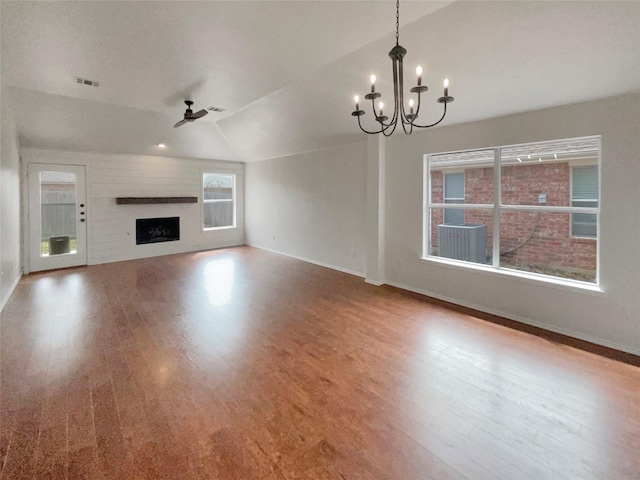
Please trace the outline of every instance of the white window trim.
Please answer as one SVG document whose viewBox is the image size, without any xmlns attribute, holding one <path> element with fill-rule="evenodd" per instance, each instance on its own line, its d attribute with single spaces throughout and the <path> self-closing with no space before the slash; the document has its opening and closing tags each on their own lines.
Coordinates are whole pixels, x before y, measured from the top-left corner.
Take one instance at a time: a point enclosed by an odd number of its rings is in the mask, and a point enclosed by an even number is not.
<svg viewBox="0 0 640 480">
<path fill-rule="evenodd" d="M 511 145 L 504 145 L 491 148 L 494 152 L 494 202 L 490 204 L 457 204 L 431 203 L 431 185 L 429 171 L 431 157 L 446 154 L 470 152 L 478 150 L 490 150 L 486 148 L 469 149 L 456 151 L 432 153 L 423 155 L 423 218 L 422 261 L 466 269 L 472 269 L 494 274 L 500 276 L 514 277 L 537 283 L 559 285 L 578 291 L 589 291 L 603 294 L 600 284 L 600 200 L 597 207 L 559 207 L 535 205 L 502 205 L 501 190 L 501 149 L 555 143 L 559 140 L 545 141 Z M 598 215 L 596 238 L 588 237 L 596 242 L 596 278 L 594 283 L 578 281 L 559 277 L 503 268 L 499 266 L 500 258 L 500 212 L 515 210 L 534 211 L 556 213 L 588 213 Z M 493 244 L 492 265 L 483 265 L 465 261 L 434 256 L 429 252 L 430 246 L 430 228 L 431 222 L 430 211 L 435 208 L 488 209 L 493 210 Z M 601 171 L 602 145 L 601 136 L 575 137 L 571 140 L 592 139 L 598 139 L 598 195 L 600 199 L 601 185 Z M 444 175 L 443 177 L 443 202 L 444 200 Z"/>
<path fill-rule="evenodd" d="M 460 261 L 441 257 L 432 256 L 419 259 L 421 262 L 460 271 L 475 270 L 491 276 L 500 277 L 509 277 L 521 280 L 527 283 L 552 287 L 574 292 L 601 296 L 607 294 L 606 290 L 600 285 L 568 279 L 529 272 L 502 268 L 494 268 L 493 266 Z"/>
<path fill-rule="evenodd" d="M 202 200 L 201 219 L 202 230 L 206 232 L 211 231 L 233 229 L 237 228 L 236 222 L 237 210 L 236 194 L 237 188 L 237 174 L 235 173 L 219 171 L 201 171 L 201 196 Z M 222 203 L 224 202 L 233 202 L 233 220 L 232 225 L 213 227 L 204 227 L 204 206 L 209 203 Z M 232 199 L 204 199 L 204 175 L 209 175 L 227 175 L 231 176 L 233 180 L 232 191 Z"/>
</svg>

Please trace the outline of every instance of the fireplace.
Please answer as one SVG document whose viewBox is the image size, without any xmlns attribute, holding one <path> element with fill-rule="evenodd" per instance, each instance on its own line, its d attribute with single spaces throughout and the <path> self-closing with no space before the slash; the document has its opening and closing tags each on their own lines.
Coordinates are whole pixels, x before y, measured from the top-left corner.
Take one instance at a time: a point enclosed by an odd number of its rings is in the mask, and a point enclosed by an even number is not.
<svg viewBox="0 0 640 480">
<path fill-rule="evenodd" d="M 180 239 L 179 217 L 167 217 L 163 218 L 156 218 L 136 219 L 136 245 L 172 241 L 176 241 Z"/>
</svg>

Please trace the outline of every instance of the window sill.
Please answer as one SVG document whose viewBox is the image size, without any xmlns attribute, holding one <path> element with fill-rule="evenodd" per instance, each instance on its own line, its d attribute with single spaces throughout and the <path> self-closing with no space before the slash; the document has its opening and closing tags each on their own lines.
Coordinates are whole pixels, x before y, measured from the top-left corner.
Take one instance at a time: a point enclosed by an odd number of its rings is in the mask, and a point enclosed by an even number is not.
<svg viewBox="0 0 640 480">
<path fill-rule="evenodd" d="M 589 237 L 570 236 L 570 241 L 577 243 L 591 244 L 595 244 L 597 242 L 597 238 Z"/>
<path fill-rule="evenodd" d="M 235 229 L 238 228 L 234 225 L 235 226 L 227 226 L 217 227 L 203 228 L 203 231 L 206 232 L 212 231 L 225 230 Z"/>
<path fill-rule="evenodd" d="M 494 268 L 489 266 L 435 257 L 422 257 L 420 260 L 425 263 L 434 264 L 459 271 L 472 270 L 478 271 L 488 275 L 503 278 L 513 278 L 523 282 L 551 288 L 556 288 L 582 294 L 601 296 L 606 296 L 606 292 L 598 285 L 589 283 L 547 276 L 533 273 L 517 271 L 504 268 Z"/>
</svg>

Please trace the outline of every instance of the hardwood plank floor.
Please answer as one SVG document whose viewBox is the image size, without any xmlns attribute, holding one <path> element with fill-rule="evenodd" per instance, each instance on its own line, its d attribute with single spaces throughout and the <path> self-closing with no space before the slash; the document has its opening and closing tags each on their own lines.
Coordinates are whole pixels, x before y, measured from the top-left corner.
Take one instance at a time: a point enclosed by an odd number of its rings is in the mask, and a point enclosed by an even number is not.
<svg viewBox="0 0 640 480">
<path fill-rule="evenodd" d="M 37 479 L 333 479 L 337 480 L 454 479 L 562 480 L 585 479 L 640 480 L 640 368 L 488 322 L 420 296 L 389 287 L 374 287 L 355 277 L 249 247 L 176 255 L 29 275 L 22 279 L 1 315 L 0 463 L 2 480 Z"/>
</svg>

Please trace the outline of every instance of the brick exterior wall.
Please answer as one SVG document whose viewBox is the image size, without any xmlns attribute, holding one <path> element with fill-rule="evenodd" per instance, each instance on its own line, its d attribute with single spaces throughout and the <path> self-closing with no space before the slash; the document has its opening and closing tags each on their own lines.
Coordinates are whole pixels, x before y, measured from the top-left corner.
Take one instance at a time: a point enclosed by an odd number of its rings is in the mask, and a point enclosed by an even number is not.
<svg viewBox="0 0 640 480">
<path fill-rule="evenodd" d="M 596 265 L 596 239 L 574 238 L 570 236 L 571 215 L 562 213 L 513 211 L 502 213 L 500 221 L 501 253 L 501 264 L 507 264 L 520 268 L 541 266 L 569 271 L 587 272 L 586 280 L 595 275 Z M 514 205 L 539 205 L 539 194 L 546 194 L 546 206 L 571 206 L 570 182 L 571 170 L 568 162 L 548 163 L 502 166 L 502 203 Z M 465 168 L 465 203 L 478 204 L 493 204 L 493 167 Z M 464 223 L 487 224 L 487 254 L 491 256 L 493 246 L 491 210 L 465 210 Z M 431 190 L 433 203 L 443 203 L 443 171 L 431 170 Z M 435 249 L 438 245 L 438 225 L 443 222 L 443 209 L 433 209 L 431 213 L 432 244 Z"/>
</svg>

